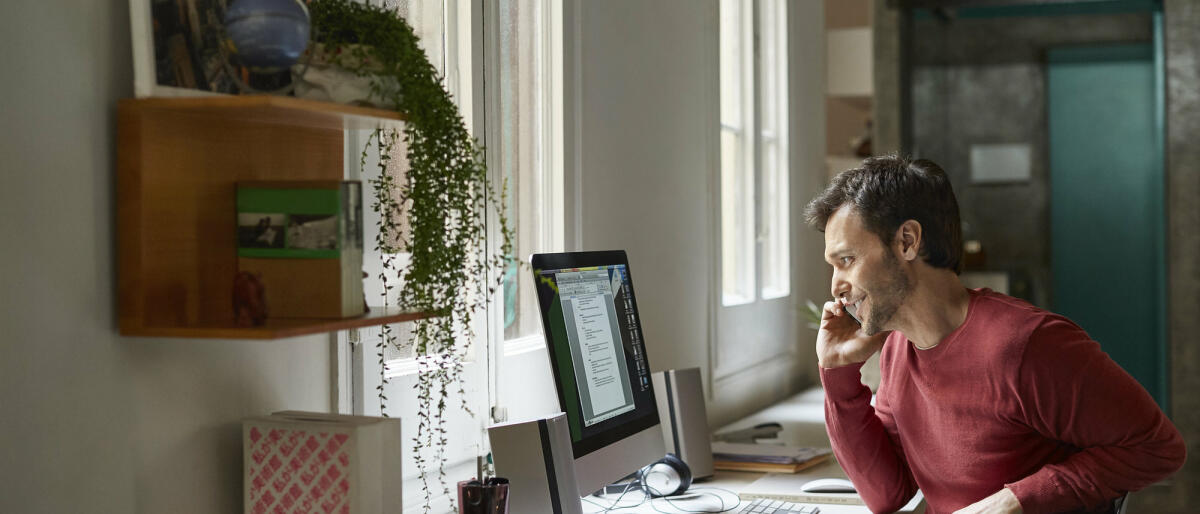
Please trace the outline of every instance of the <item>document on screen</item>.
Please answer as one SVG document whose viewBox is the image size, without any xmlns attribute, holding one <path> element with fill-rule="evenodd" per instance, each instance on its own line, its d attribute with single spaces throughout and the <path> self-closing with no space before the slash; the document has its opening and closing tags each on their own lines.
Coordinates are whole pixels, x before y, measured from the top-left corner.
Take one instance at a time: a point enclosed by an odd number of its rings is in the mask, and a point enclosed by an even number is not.
<svg viewBox="0 0 1200 514">
<path fill-rule="evenodd" d="M 559 273 L 556 278 L 559 289 L 571 349 L 571 353 L 585 425 L 589 426 L 635 408 L 625 351 L 621 337 L 612 278 L 607 270 L 599 269 Z"/>
<path fill-rule="evenodd" d="M 577 332 L 580 336 L 584 370 L 593 412 L 599 414 L 621 407 L 625 404 L 625 396 L 619 374 L 620 369 L 617 363 L 618 354 L 616 348 L 617 340 L 611 330 L 612 323 L 609 317 L 604 295 L 579 296 L 572 300 Z"/>
</svg>

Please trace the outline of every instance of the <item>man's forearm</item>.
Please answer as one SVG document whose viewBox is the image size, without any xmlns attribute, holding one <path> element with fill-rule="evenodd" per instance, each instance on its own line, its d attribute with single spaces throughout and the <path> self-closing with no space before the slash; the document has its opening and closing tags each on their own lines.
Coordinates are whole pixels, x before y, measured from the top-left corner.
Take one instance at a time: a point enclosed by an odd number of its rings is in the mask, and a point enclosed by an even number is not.
<svg viewBox="0 0 1200 514">
<path fill-rule="evenodd" d="M 1179 433 L 1145 390 L 1113 361 L 1080 329 L 1065 321 L 1053 320 L 1028 344 L 1020 378 L 1020 398 L 1026 412 L 1025 423 L 1048 438 L 1082 449 L 1063 461 L 1046 465 L 1028 476 L 1006 486 L 1014 491 L 1026 512 L 1054 512 L 1099 506 L 1128 492 L 1141 489 L 1172 474 L 1183 465 L 1187 449 Z"/>
<path fill-rule="evenodd" d="M 821 377 L 826 393 L 825 409 L 827 429 L 833 449 L 841 465 L 870 509 L 875 512 L 899 510 L 915 493 L 917 488 L 900 450 L 893 441 L 888 428 L 870 403 L 871 391 L 861 383 L 860 365 L 821 370 Z"/>
<path fill-rule="evenodd" d="M 1022 480 L 1007 485 L 1016 495 L 1027 512 L 1055 512 L 1100 506 L 1128 492 L 1139 490 L 1175 472 L 1181 464 L 1182 441 L 1169 436 L 1165 439 L 1151 443 L 1144 443 L 1131 447 L 1108 446 L 1088 448 L 1062 462 L 1046 466 Z"/>
<path fill-rule="evenodd" d="M 1009 488 L 1001 488 L 999 491 L 975 503 L 958 510 L 953 514 L 1022 514 L 1023 512 L 1021 504 L 1015 494 Z"/>
</svg>

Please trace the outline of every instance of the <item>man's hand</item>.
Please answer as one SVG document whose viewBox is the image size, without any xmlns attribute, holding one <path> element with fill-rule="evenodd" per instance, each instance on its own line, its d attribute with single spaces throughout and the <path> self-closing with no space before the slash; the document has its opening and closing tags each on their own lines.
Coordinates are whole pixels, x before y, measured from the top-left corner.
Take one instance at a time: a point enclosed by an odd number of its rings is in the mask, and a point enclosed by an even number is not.
<svg viewBox="0 0 1200 514">
<path fill-rule="evenodd" d="M 1020 503 L 1013 492 L 1006 488 L 1001 488 L 999 491 L 975 503 L 958 510 L 953 514 L 1022 514 L 1022 509 Z"/>
<path fill-rule="evenodd" d="M 852 319 L 840 302 L 830 301 L 824 304 L 821 322 L 816 345 L 819 366 L 823 368 L 834 368 L 864 362 L 881 349 L 886 339 L 887 332 L 882 332 L 873 336 L 867 336 L 860 329 L 859 324 Z"/>
</svg>

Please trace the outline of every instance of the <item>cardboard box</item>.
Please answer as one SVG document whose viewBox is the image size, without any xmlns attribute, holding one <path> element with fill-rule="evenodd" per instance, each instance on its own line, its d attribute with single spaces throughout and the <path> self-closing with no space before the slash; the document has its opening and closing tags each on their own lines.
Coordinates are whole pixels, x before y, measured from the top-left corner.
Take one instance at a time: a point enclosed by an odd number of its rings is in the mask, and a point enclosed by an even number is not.
<svg viewBox="0 0 1200 514">
<path fill-rule="evenodd" d="M 368 514 L 401 513 L 403 504 L 402 483 L 402 437 L 399 419 L 291 411 L 243 420 L 244 512 L 250 514 L 328 513 L 345 514 Z"/>
</svg>

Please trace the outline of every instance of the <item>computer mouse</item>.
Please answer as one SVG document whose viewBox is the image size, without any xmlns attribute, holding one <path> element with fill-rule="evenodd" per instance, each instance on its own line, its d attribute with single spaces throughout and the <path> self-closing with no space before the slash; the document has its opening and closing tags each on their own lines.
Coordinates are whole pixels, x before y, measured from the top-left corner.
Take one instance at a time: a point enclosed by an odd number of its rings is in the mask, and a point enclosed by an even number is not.
<svg viewBox="0 0 1200 514">
<path fill-rule="evenodd" d="M 852 482 L 846 479 L 836 478 L 824 478 L 810 481 L 801 486 L 801 491 L 808 493 L 855 493 L 856 490 Z"/>
</svg>

